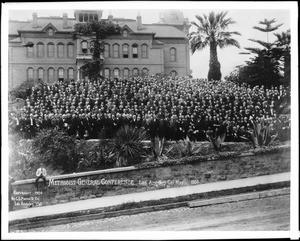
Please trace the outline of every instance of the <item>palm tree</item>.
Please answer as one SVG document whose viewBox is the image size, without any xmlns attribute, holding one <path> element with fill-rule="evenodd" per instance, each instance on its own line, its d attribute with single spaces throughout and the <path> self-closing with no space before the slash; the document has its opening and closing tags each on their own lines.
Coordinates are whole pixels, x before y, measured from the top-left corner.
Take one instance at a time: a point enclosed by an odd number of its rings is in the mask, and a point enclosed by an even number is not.
<svg viewBox="0 0 300 241">
<path fill-rule="evenodd" d="M 196 15 L 196 17 L 199 21 L 199 25 L 195 22 L 191 22 L 197 29 L 197 31 L 190 33 L 189 37 L 191 46 L 191 50 L 193 54 L 197 50 L 202 50 L 209 45 L 210 49 L 210 56 L 209 65 L 208 80 L 220 80 L 222 75 L 221 74 L 221 66 L 218 60 L 217 51 L 217 47 L 222 48 L 229 46 L 235 46 L 240 48 L 238 41 L 232 38 L 232 35 L 242 35 L 238 32 L 234 31 L 233 32 L 225 31 L 229 25 L 236 23 L 230 18 L 225 18 L 228 12 L 223 12 L 215 14 L 214 12 L 210 12 L 208 16 L 203 13 L 203 17 Z"/>
</svg>

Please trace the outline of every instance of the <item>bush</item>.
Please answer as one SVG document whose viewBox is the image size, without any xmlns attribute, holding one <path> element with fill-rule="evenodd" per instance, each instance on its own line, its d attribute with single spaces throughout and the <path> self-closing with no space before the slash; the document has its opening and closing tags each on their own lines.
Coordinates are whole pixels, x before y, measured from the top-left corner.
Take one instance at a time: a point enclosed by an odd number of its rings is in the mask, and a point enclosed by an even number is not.
<svg viewBox="0 0 300 241">
<path fill-rule="evenodd" d="M 143 141 L 147 140 L 148 136 L 146 131 L 142 129 L 135 128 L 131 126 L 125 125 L 118 130 L 114 136 L 110 143 L 112 153 L 113 153 L 116 160 L 116 166 L 120 167 L 121 166 L 125 166 L 137 163 L 141 160 L 142 156 L 145 152 L 144 145 Z"/>
<path fill-rule="evenodd" d="M 210 142 L 212 145 L 215 151 L 219 152 L 220 150 L 221 152 L 221 146 L 224 141 L 225 141 L 226 133 L 219 134 L 211 132 L 209 132 L 208 134 L 207 132 L 207 137 Z"/>
<path fill-rule="evenodd" d="M 202 149 L 202 147 L 194 141 L 191 141 L 187 135 L 186 139 L 182 140 L 179 141 L 177 145 L 180 151 L 180 156 L 182 157 L 186 157 L 195 155 L 199 155 L 201 153 Z"/>
<path fill-rule="evenodd" d="M 75 138 L 68 136 L 65 132 L 54 129 L 44 129 L 38 133 L 36 137 L 32 140 L 32 144 L 34 152 L 40 160 L 41 159 L 45 163 L 50 165 L 54 165 L 54 167 L 59 168 L 66 173 L 76 170 L 77 165 L 79 158 L 78 154 L 76 152 L 76 142 Z"/>
</svg>

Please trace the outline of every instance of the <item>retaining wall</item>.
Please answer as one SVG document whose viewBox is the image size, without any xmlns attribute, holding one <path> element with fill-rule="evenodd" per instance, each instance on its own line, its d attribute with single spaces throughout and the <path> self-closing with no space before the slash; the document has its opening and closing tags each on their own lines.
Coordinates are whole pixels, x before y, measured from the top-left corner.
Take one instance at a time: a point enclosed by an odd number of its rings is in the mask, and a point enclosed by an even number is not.
<svg viewBox="0 0 300 241">
<path fill-rule="evenodd" d="M 239 179 L 244 178 L 286 172 L 290 171 L 290 151 L 286 150 L 279 153 L 258 155 L 248 154 L 237 157 L 219 160 L 202 161 L 198 161 L 188 164 L 184 164 L 161 167 L 143 168 L 130 167 L 118 168 L 96 171 L 64 175 L 47 177 L 47 184 L 46 188 L 41 180 L 39 183 L 39 191 L 35 191 L 35 180 L 31 179 L 13 182 L 13 209 L 15 210 L 36 205 L 48 205 L 98 197 L 103 196 L 111 196 L 144 191 L 175 187 L 201 184 L 211 182 Z"/>
</svg>

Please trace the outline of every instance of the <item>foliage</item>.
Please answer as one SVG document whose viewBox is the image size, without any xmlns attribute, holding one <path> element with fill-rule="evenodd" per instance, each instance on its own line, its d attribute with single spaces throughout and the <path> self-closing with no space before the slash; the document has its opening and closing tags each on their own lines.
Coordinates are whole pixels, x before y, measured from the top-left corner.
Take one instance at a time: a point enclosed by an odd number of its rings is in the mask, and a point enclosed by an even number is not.
<svg viewBox="0 0 300 241">
<path fill-rule="evenodd" d="M 112 153 L 116 159 L 116 166 L 123 166 L 130 165 L 137 162 L 141 160 L 142 156 L 145 152 L 144 145 L 143 141 L 147 140 L 148 136 L 146 131 L 142 129 L 135 128 L 128 125 L 126 125 L 117 130 L 110 144 Z"/>
<path fill-rule="evenodd" d="M 168 159 L 167 155 L 171 152 L 174 146 L 172 145 L 166 148 L 165 143 L 165 139 L 163 138 L 155 137 L 151 147 L 154 159 L 156 162 L 157 160 L 162 161 Z"/>
<path fill-rule="evenodd" d="M 229 25 L 236 23 L 230 18 L 226 18 L 227 12 L 223 12 L 215 14 L 214 12 L 210 12 L 208 16 L 204 14 L 203 17 L 196 15 L 196 17 L 199 22 L 200 23 L 192 22 L 192 25 L 196 27 L 196 31 L 190 33 L 189 38 L 191 46 L 191 50 L 193 54 L 197 50 L 202 50 L 209 46 L 210 48 L 210 54 L 209 67 L 208 80 L 221 80 L 221 72 L 220 70 L 221 66 L 218 60 L 217 53 L 217 47 L 222 48 L 230 46 L 240 47 L 238 41 L 233 38 L 232 39 L 232 35 L 242 35 L 238 32 L 234 31 L 225 31 Z"/>
<path fill-rule="evenodd" d="M 92 41 L 93 45 L 93 59 L 85 64 L 82 68 L 83 72 L 91 78 L 99 76 L 100 71 L 103 67 L 103 59 L 102 54 L 104 51 L 104 39 L 110 36 L 115 35 L 120 35 L 120 27 L 112 22 L 104 20 L 99 20 L 101 21 L 96 21 L 84 23 L 79 23 L 75 24 L 74 28 L 74 32 L 72 34 L 73 40 L 80 39 L 85 39 L 87 38 Z"/>
<path fill-rule="evenodd" d="M 28 89 L 30 89 L 35 86 L 35 82 L 32 80 L 27 80 L 23 82 L 18 86 L 17 86 L 10 91 L 9 92 L 10 100 L 13 101 L 18 98 L 20 99 L 24 99 L 25 100 L 27 96 L 26 91 Z"/>
<path fill-rule="evenodd" d="M 225 141 L 226 133 L 219 134 L 214 132 L 208 132 L 206 135 L 207 139 L 209 140 L 212 145 L 214 149 L 215 150 L 219 152 L 220 150 L 221 152 L 221 146 L 224 141 Z"/>
<path fill-rule="evenodd" d="M 84 147 L 84 152 L 81 153 L 81 155 L 80 159 L 78 163 L 78 168 L 80 171 L 87 170 L 94 170 L 105 169 L 113 167 L 114 161 L 113 156 L 115 155 L 111 152 L 108 141 L 104 140 L 101 140 L 97 145 L 90 148 Z"/>
<path fill-rule="evenodd" d="M 253 129 L 253 131 L 247 132 L 249 134 L 245 137 L 252 143 L 255 149 L 257 147 L 268 146 L 274 141 L 278 134 L 276 133 L 275 135 L 271 136 L 271 133 L 270 124 L 263 120 L 258 123 L 257 123 L 254 121 L 252 121 Z"/>
<path fill-rule="evenodd" d="M 37 133 L 37 136 L 32 140 L 32 144 L 34 152 L 39 159 L 43 160 L 43 162 L 47 164 L 51 164 L 67 173 L 75 170 L 78 162 L 78 155 L 76 152 L 76 145 L 75 138 L 68 135 L 65 132 L 54 129 L 44 129 Z"/>
<path fill-rule="evenodd" d="M 191 141 L 187 135 L 186 138 L 184 140 L 180 140 L 178 143 L 178 145 L 180 152 L 181 157 L 193 156 L 194 155 L 199 155 L 202 149 L 201 146 L 194 141 Z"/>
</svg>

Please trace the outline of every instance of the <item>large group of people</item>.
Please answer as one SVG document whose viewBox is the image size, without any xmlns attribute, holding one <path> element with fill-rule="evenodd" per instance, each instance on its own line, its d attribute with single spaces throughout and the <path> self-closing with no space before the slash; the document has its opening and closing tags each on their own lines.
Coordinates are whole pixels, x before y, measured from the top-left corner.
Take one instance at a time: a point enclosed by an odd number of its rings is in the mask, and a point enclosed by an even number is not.
<svg viewBox="0 0 300 241">
<path fill-rule="evenodd" d="M 188 136 L 191 140 L 205 141 L 207 132 L 226 132 L 226 141 L 239 141 L 241 135 L 252 127 L 251 121 L 258 121 L 263 120 L 271 122 L 274 130 L 277 125 L 288 129 L 290 124 L 288 118 L 282 118 L 280 114 L 285 103 L 290 103 L 290 87 L 278 87 L 264 88 L 264 86 L 251 88 L 245 84 L 238 84 L 227 81 L 208 81 L 204 79 L 194 79 L 187 77 L 170 77 L 148 76 L 146 77 L 134 77 L 127 79 L 118 78 L 91 80 L 87 79 L 73 80 L 67 83 L 62 81 L 53 85 L 44 84 L 27 90 L 27 98 L 23 107 L 10 113 L 9 120 L 9 126 L 11 130 L 21 133 L 24 138 L 33 138 L 40 129 L 53 128 L 66 131 L 70 135 L 80 139 L 110 138 L 117 129 L 126 124 L 139 128 L 145 128 L 152 139 L 156 136 L 163 137 L 169 140 L 179 140 Z"/>
</svg>

